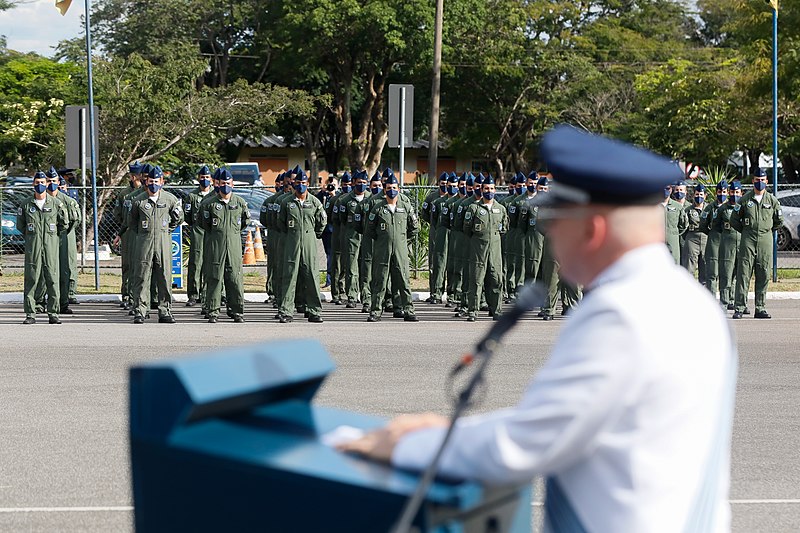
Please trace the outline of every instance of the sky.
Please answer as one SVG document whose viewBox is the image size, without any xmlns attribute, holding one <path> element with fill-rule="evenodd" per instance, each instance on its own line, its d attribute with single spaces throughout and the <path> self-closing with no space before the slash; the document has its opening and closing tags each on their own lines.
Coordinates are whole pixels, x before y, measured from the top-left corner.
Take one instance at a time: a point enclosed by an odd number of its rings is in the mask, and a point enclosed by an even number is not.
<svg viewBox="0 0 800 533">
<path fill-rule="evenodd" d="M 55 53 L 53 48 L 61 40 L 80 36 L 85 3 L 80 0 L 74 0 L 65 16 L 61 16 L 59 11 L 55 6 L 55 0 L 22 0 L 21 4 L 9 10 L 0 12 L 0 35 L 4 35 L 7 40 L 7 48 L 21 52 L 35 52 L 50 57 Z"/>
</svg>

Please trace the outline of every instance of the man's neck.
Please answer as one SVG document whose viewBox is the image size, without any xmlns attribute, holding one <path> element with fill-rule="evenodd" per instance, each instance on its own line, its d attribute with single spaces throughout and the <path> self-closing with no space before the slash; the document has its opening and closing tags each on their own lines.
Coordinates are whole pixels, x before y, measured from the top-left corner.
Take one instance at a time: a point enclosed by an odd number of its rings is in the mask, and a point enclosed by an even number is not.
<svg viewBox="0 0 800 533">
<path fill-rule="evenodd" d="M 295 193 L 295 197 L 297 200 L 304 201 L 306 200 L 308 192 L 307 194 L 307 192 L 302 194 Z"/>
<path fill-rule="evenodd" d="M 232 195 L 232 193 L 230 193 L 226 195 L 220 195 L 220 199 L 227 202 L 228 201 L 231 199 Z"/>
<path fill-rule="evenodd" d="M 483 205 L 490 206 L 493 204 L 494 200 L 495 199 L 489 200 L 482 198 Z"/>
<path fill-rule="evenodd" d="M 527 194 L 527 198 L 532 198 L 536 196 L 536 192 L 528 192 Z"/>
<path fill-rule="evenodd" d="M 37 200 L 42 200 L 46 199 L 46 193 L 39 194 L 35 193 L 33 197 Z"/>
</svg>

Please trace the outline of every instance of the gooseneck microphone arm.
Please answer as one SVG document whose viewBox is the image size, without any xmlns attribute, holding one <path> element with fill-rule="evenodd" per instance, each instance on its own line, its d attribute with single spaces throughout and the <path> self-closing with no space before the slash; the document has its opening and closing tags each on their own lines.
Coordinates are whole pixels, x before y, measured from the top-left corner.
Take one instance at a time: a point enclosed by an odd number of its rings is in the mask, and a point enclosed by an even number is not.
<svg viewBox="0 0 800 533">
<path fill-rule="evenodd" d="M 431 462 L 422 474 L 414 493 L 407 501 L 399 518 L 389 531 L 393 533 L 407 533 L 435 476 L 444 451 L 452 435 L 457 421 L 469 407 L 472 395 L 482 380 L 487 365 L 502 338 L 518 321 L 525 313 L 542 304 L 548 292 L 540 284 L 529 283 L 519 291 L 515 305 L 495 322 L 485 336 L 476 344 L 474 357 L 466 357 L 457 363 L 451 372 L 451 377 L 476 361 L 477 366 L 471 377 L 457 397 L 447 430 L 442 441 Z"/>
</svg>

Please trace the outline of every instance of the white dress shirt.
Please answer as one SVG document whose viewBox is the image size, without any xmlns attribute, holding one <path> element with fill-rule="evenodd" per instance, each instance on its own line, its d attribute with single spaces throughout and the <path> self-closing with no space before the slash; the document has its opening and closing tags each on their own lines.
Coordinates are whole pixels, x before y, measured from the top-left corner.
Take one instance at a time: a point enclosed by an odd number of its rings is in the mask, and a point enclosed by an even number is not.
<svg viewBox="0 0 800 533">
<path fill-rule="evenodd" d="M 730 530 L 730 511 L 728 501 L 730 440 L 737 355 L 726 320 L 713 296 L 676 264 L 663 244 L 654 244 L 630 251 L 599 275 L 561 331 L 551 356 L 531 382 L 517 407 L 461 419 L 443 456 L 440 473 L 495 484 L 522 482 L 541 474 L 556 480 L 586 531 L 624 533 L 703 531 L 723 532 Z M 445 432 L 439 428 L 417 431 L 402 438 L 392 456 L 393 465 L 421 470 L 429 463 Z M 696 326 L 690 340 L 680 334 L 688 323 Z"/>
</svg>

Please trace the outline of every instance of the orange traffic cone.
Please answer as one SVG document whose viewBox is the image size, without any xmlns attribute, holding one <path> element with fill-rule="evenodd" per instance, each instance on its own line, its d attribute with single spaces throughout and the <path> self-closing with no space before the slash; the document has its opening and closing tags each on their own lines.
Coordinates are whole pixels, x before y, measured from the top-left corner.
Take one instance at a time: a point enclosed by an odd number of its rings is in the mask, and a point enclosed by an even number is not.
<svg viewBox="0 0 800 533">
<path fill-rule="evenodd" d="M 254 250 L 254 254 L 256 262 L 265 262 L 266 258 L 263 246 L 263 243 L 260 229 L 256 229 L 255 233 Z"/>
<path fill-rule="evenodd" d="M 243 265 L 252 265 L 256 263 L 254 252 L 254 247 L 253 242 L 252 235 L 251 231 L 248 231 L 245 246 L 243 258 Z"/>
</svg>

